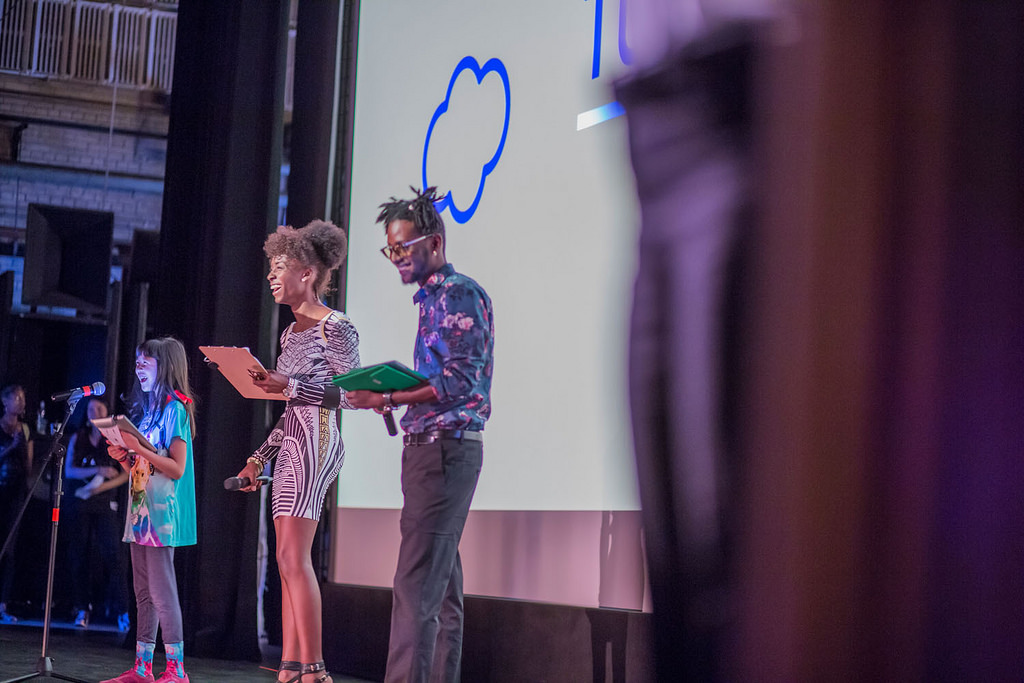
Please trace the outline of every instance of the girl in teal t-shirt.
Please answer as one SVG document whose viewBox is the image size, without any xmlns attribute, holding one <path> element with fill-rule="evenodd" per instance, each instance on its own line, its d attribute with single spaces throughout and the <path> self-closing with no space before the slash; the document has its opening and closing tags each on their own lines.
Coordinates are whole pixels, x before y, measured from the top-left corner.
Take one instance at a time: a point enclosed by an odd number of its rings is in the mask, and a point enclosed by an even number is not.
<svg viewBox="0 0 1024 683">
<path fill-rule="evenodd" d="M 107 450 L 130 474 L 129 501 L 123 540 L 130 543 L 133 574 L 137 606 L 137 644 L 135 665 L 123 674 L 102 683 L 189 683 L 183 664 L 183 626 L 173 561 L 174 547 L 196 544 L 196 507 L 192 441 L 195 430 L 195 405 L 189 385 L 186 353 L 180 340 L 168 337 L 146 341 L 137 348 L 135 371 L 137 379 L 132 419 L 155 450 L 149 449 L 128 433 L 121 432 L 127 449 L 112 445 Z M 168 667 L 156 680 L 152 672 L 157 627 L 161 626 Z"/>
</svg>

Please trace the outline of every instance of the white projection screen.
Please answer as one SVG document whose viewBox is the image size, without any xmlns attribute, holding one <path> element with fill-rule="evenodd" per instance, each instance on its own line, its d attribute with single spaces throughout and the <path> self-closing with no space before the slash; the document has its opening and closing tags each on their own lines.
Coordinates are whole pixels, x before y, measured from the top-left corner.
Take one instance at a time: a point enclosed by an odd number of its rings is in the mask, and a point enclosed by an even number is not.
<svg viewBox="0 0 1024 683">
<path fill-rule="evenodd" d="M 449 1 L 377 0 L 360 3 L 349 226 L 350 238 L 346 309 L 358 329 L 363 364 L 395 359 L 411 366 L 418 311 L 411 301 L 417 287 L 402 285 L 395 269 L 378 251 L 385 243 L 383 226 L 375 224 L 379 204 L 393 196 L 411 197 L 409 186 L 435 185 L 447 195 L 442 213 L 447 233 L 447 257 L 456 269 L 476 279 L 492 297 L 496 333 L 491 417 L 485 429 L 484 465 L 461 547 L 466 593 L 573 605 L 642 608 L 645 593 L 639 517 L 626 388 L 627 325 L 635 266 L 637 211 L 627 150 L 625 123 L 610 87 L 629 55 L 617 4 L 593 0 Z M 389 436 L 376 413 L 345 411 L 342 430 L 347 456 L 339 479 L 331 578 L 338 583 L 389 587 L 397 558 L 401 438 Z"/>
</svg>

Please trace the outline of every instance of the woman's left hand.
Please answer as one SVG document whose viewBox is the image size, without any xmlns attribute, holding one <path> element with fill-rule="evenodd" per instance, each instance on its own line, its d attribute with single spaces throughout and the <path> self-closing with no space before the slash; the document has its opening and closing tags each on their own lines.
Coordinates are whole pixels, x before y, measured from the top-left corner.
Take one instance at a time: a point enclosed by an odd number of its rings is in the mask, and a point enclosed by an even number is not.
<svg viewBox="0 0 1024 683">
<path fill-rule="evenodd" d="M 253 377 L 253 384 L 268 393 L 281 393 L 288 383 L 288 376 L 276 371 L 269 371 L 264 379 Z"/>
</svg>

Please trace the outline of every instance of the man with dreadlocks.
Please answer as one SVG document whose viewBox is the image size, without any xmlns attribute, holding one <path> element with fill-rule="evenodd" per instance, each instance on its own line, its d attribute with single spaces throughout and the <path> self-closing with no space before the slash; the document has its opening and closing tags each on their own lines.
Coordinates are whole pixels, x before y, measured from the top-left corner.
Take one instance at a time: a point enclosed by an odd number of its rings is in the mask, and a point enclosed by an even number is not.
<svg viewBox="0 0 1024 683">
<path fill-rule="evenodd" d="M 387 243 L 382 252 L 398 270 L 403 283 L 420 285 L 412 300 L 419 305 L 419 324 L 414 350 L 415 369 L 429 379 L 427 383 L 409 390 L 381 393 L 366 391 L 347 392 L 348 403 L 358 408 L 372 408 L 380 412 L 402 405 L 409 406 L 401 421 L 405 433 L 401 480 L 404 502 L 401 518 L 401 542 L 394 582 L 393 605 L 386 682 L 457 681 L 460 676 L 463 628 L 463 576 L 458 547 L 482 465 L 482 431 L 489 416 L 493 349 L 493 319 L 490 299 L 479 283 L 459 273 L 445 260 L 445 226 L 435 207 L 436 189 L 431 186 L 408 201 L 393 198 L 382 206 L 377 221 L 385 226 Z"/>
</svg>

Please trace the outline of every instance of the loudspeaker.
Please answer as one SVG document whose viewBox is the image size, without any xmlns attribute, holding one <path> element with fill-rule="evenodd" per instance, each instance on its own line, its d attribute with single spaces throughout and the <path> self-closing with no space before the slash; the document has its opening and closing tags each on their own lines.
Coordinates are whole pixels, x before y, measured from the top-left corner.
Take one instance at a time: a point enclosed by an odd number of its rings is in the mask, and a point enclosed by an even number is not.
<svg viewBox="0 0 1024 683">
<path fill-rule="evenodd" d="M 101 314 L 106 313 L 112 247 L 114 215 L 108 212 L 33 204 L 29 204 L 27 210 L 27 230 L 22 292 L 22 302 L 28 305 L 66 307 L 86 312 Z"/>
</svg>

